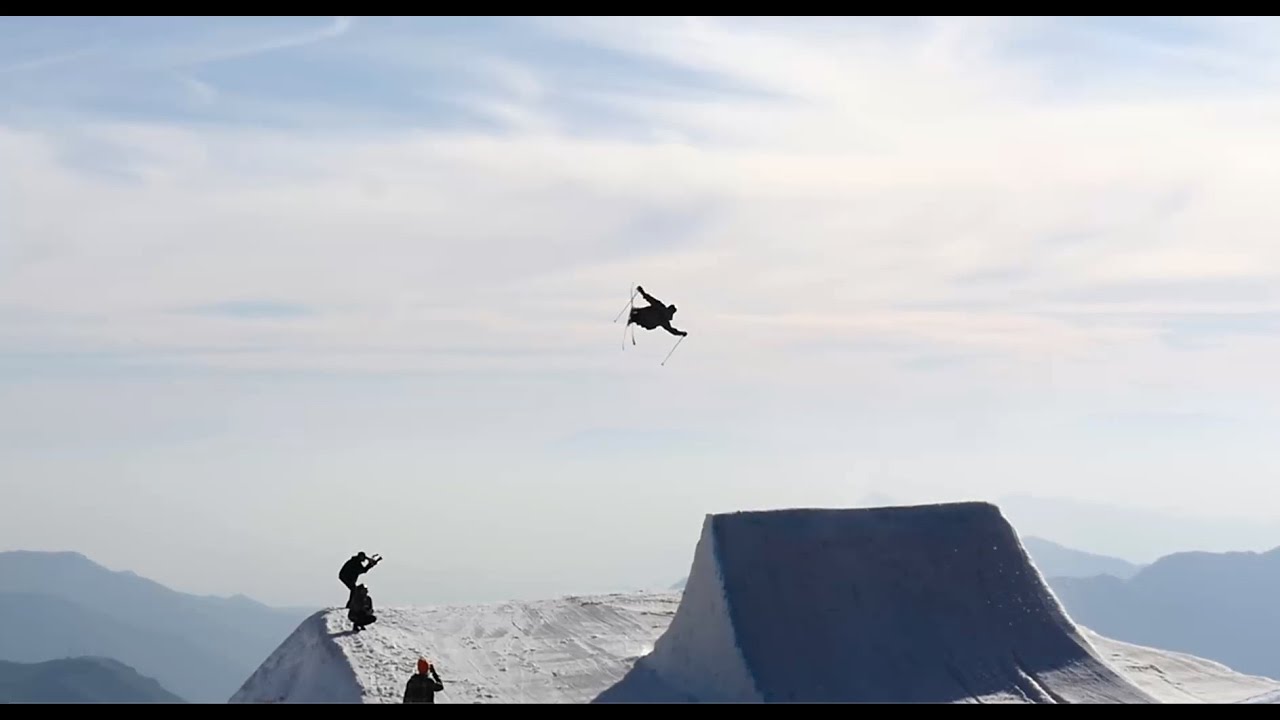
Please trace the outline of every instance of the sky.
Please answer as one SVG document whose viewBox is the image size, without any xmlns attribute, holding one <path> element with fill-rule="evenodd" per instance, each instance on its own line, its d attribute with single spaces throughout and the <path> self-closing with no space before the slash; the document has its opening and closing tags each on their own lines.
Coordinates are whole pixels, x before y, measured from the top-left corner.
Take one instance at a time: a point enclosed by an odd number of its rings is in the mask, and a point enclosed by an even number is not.
<svg viewBox="0 0 1280 720">
<path fill-rule="evenodd" d="M 337 567 L 359 549 L 387 558 L 368 578 L 378 604 L 481 601 L 670 585 L 686 573 L 704 514 L 779 507 L 849 505 L 874 492 L 926 502 L 1031 495 L 1255 523 L 1280 504 L 1273 430 L 1280 418 L 1280 242 L 1280 123 L 1280 59 L 1273 18 L 26 18 L 0 22 L 0 549 L 73 550 L 188 592 L 249 595 L 270 604 L 342 604 Z M 683 343 L 660 330 L 625 336 L 618 315 L 636 284 L 676 307 Z M 1122 533 L 1098 538 L 1094 552 L 1123 545 Z M 1187 535 L 1188 547 L 1222 543 L 1222 537 Z"/>
</svg>

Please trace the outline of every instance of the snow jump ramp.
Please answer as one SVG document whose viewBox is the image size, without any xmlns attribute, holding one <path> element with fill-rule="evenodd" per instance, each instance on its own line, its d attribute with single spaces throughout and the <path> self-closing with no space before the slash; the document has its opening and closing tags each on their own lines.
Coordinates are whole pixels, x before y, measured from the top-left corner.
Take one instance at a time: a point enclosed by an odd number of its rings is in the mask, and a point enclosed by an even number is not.
<svg viewBox="0 0 1280 720">
<path fill-rule="evenodd" d="M 976 502 L 923 506 L 858 509 L 804 509 L 707 515 L 682 600 L 669 627 L 624 678 L 596 698 L 596 702 L 868 702 L 1156 703 L 1155 699 L 1109 665 L 1076 628 L 1033 565 L 1014 530 L 994 504 Z"/>
</svg>

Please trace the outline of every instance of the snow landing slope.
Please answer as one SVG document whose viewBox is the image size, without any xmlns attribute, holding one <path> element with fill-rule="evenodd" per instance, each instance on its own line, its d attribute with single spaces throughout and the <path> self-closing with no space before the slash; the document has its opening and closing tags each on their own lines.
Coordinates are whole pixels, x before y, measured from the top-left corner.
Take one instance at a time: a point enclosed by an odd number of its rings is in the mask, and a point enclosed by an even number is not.
<svg viewBox="0 0 1280 720">
<path fill-rule="evenodd" d="M 1082 626 L 1081 632 L 1115 667 L 1141 687 L 1157 697 L 1163 703 L 1249 703 L 1280 702 L 1280 682 L 1269 678 L 1239 673 L 1220 663 L 1178 652 L 1154 649 L 1103 637 Z"/>
<path fill-rule="evenodd" d="M 671 624 L 650 653 L 606 697 L 626 701 L 644 701 L 655 686 L 704 702 L 929 702 L 1146 703 L 1160 702 L 1106 662 L 1074 626 L 1035 568 L 1013 529 L 996 507 L 985 502 L 841 510 L 807 509 L 735 513 L 707 516 L 681 604 Z"/>
<path fill-rule="evenodd" d="M 1246 704 L 1280 704 L 1280 690 L 1278 690 L 1258 696 L 1242 701 Z"/>
</svg>

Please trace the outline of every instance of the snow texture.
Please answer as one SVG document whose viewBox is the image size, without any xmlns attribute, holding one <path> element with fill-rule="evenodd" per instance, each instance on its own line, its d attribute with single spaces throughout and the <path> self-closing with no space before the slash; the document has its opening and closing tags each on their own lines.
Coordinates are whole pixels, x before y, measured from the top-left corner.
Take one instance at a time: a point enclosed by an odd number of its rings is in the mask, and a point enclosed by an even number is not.
<svg viewBox="0 0 1280 720">
<path fill-rule="evenodd" d="M 1239 674 L 1215 662 L 1111 640 L 1075 626 L 1061 609 L 997 509 L 981 504 L 840 511 L 806 510 L 707 516 L 685 592 L 629 593 L 483 605 L 424 608 L 376 608 L 378 622 L 355 634 L 341 609 L 323 610 L 302 623 L 230 699 L 234 703 L 399 703 L 419 655 L 436 662 L 446 689 L 436 696 L 440 703 L 694 702 L 730 698 L 750 701 L 800 699 L 966 702 L 1122 702 L 1205 703 L 1280 702 L 1280 682 Z"/>
<path fill-rule="evenodd" d="M 356 634 L 340 608 L 322 611 L 309 618 L 263 664 L 231 699 L 231 703 L 399 703 L 420 655 L 436 664 L 445 689 L 436 695 L 437 703 L 586 703 L 626 673 L 669 623 L 679 600 L 679 594 L 657 595 L 640 594 L 590 597 L 569 597 L 543 601 L 426 608 L 375 608 L 377 622 Z"/>
<path fill-rule="evenodd" d="M 1162 703 L 1201 703 L 1280 702 L 1280 694 L 1269 701 L 1256 699 L 1259 695 L 1280 689 L 1280 682 L 1269 678 L 1249 675 L 1237 672 L 1220 663 L 1177 652 L 1151 648 L 1106 638 L 1086 628 L 1080 628 L 1083 634 L 1111 664 Z"/>
<path fill-rule="evenodd" d="M 709 515 L 705 520 L 682 603 L 670 627 L 641 664 L 671 688 L 705 702 L 929 702 L 1150 703 L 1158 700 L 1107 663 L 1079 633 L 1035 568 L 1014 531 L 995 506 L 985 503 L 957 503 L 931 506 L 837 510 L 803 509 Z"/>
<path fill-rule="evenodd" d="M 1271 692 L 1249 698 L 1241 702 L 1248 704 L 1280 704 L 1280 688 Z"/>
</svg>

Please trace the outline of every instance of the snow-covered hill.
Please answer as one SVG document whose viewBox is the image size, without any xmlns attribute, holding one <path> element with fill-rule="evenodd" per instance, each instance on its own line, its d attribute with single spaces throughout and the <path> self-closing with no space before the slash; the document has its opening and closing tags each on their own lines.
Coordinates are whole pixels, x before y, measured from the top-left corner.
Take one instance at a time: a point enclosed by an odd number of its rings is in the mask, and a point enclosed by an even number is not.
<svg viewBox="0 0 1280 720">
<path fill-rule="evenodd" d="M 446 690 L 436 697 L 440 703 L 587 703 L 628 671 L 637 658 L 648 652 L 675 614 L 681 595 L 673 593 L 570 597 L 539 601 L 483 605 L 377 609 L 378 621 L 360 633 L 353 633 L 342 609 L 316 613 L 299 627 L 243 686 L 230 702 L 400 702 L 419 655 L 435 662 Z"/>
<path fill-rule="evenodd" d="M 251 676 L 231 702 L 399 702 L 419 655 L 436 662 L 446 687 L 437 702 L 558 702 L 863 699 L 951 702 L 1245 702 L 1280 690 L 1280 682 L 1247 676 L 1198 658 L 1115 642 L 1076 627 L 1062 611 L 998 510 L 982 503 L 941 506 L 840 511 L 786 511 L 708 516 L 685 593 L 636 593 L 456 607 L 380 609 L 378 623 L 353 634 L 342 610 L 321 611 L 307 620 Z"/>
</svg>

